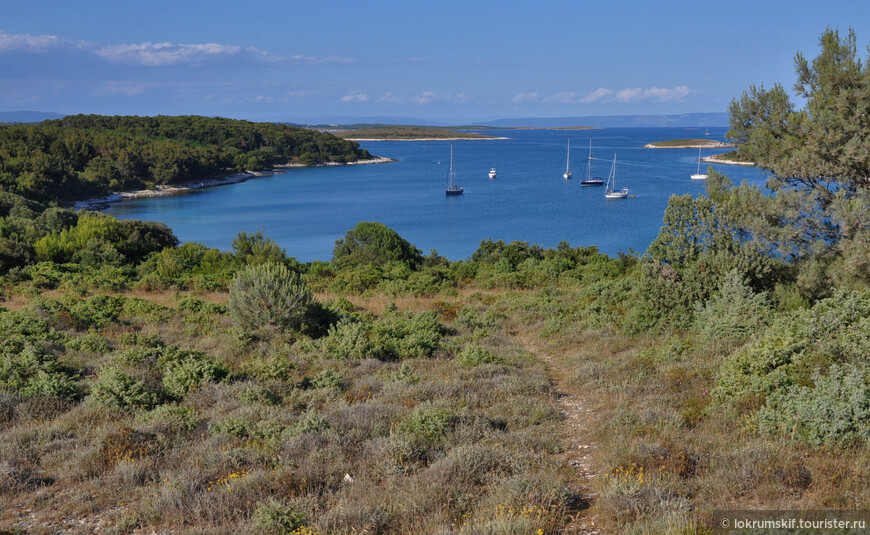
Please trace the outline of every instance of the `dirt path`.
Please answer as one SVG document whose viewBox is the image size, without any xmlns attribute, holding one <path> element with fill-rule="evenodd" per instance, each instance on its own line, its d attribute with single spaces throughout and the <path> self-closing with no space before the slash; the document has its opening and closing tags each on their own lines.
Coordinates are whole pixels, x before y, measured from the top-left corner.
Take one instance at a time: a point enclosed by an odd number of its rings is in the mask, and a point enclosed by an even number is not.
<svg viewBox="0 0 870 535">
<path fill-rule="evenodd" d="M 583 393 L 570 386 L 565 378 L 570 375 L 563 356 L 555 355 L 532 339 L 532 335 L 517 335 L 517 339 L 525 349 L 533 353 L 547 365 L 549 376 L 556 388 L 561 413 L 563 417 L 563 439 L 568 448 L 562 457 L 566 465 L 572 468 L 575 478 L 575 484 L 586 504 L 562 533 L 573 535 L 598 535 L 602 532 L 597 527 L 595 514 L 590 514 L 589 509 L 596 499 L 595 486 L 595 479 L 598 475 L 593 460 L 597 444 L 590 440 L 588 426 L 591 404 L 584 398 Z"/>
</svg>

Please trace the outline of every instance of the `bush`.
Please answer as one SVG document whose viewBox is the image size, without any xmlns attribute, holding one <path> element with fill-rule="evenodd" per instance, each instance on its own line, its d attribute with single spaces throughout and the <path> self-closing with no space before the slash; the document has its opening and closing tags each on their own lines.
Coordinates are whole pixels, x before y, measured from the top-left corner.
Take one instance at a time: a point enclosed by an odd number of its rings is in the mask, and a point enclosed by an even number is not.
<svg viewBox="0 0 870 535">
<path fill-rule="evenodd" d="M 140 409 L 148 409 L 156 405 L 160 397 L 158 393 L 148 388 L 145 382 L 132 376 L 119 368 L 111 366 L 101 369 L 95 382 L 91 388 L 91 398 L 99 404 L 108 408 L 121 410 Z"/>
<path fill-rule="evenodd" d="M 346 320 L 342 320 L 337 324 L 330 327 L 327 336 L 322 339 L 323 349 L 329 358 L 344 359 L 364 359 L 374 356 L 376 352 L 374 344 L 370 340 L 370 328 L 367 324 Z"/>
<path fill-rule="evenodd" d="M 294 511 L 289 507 L 284 505 L 273 498 L 270 498 L 264 502 L 259 502 L 256 509 L 252 515 L 251 522 L 256 531 L 261 533 L 271 535 L 279 535 L 290 534 L 303 527 L 304 523 L 304 516 L 300 513 Z"/>
<path fill-rule="evenodd" d="M 453 413 L 447 409 L 430 406 L 421 406 L 414 410 L 405 421 L 403 427 L 405 432 L 420 439 L 430 443 L 435 443 L 440 442 L 447 432 L 451 430 L 454 424 L 456 419 Z"/>
<path fill-rule="evenodd" d="M 380 223 L 372 222 L 360 222 L 352 229 L 347 232 L 344 238 L 336 241 L 333 254 L 333 262 L 340 267 L 347 267 L 371 265 L 381 266 L 394 262 L 403 262 L 413 269 L 421 264 L 423 259 L 421 251 L 405 240 L 393 230 Z"/>
<path fill-rule="evenodd" d="M 0 386 L 6 386 L 26 397 L 42 396 L 61 399 L 71 399 L 78 396 L 79 392 L 73 371 L 59 364 L 55 355 L 42 348 L 26 342 L 19 354 L 8 353 L 0 357 Z"/>
<path fill-rule="evenodd" d="M 218 381 L 224 378 L 228 372 L 224 367 L 204 357 L 201 353 L 194 351 L 185 351 L 179 353 L 172 358 L 161 357 L 161 367 L 163 375 L 163 386 L 167 394 L 179 400 L 203 383 Z"/>
<path fill-rule="evenodd" d="M 833 365 L 826 376 L 818 372 L 814 375 L 812 387 L 800 385 L 777 391 L 768 396 L 766 405 L 757 413 L 760 429 L 770 433 L 778 433 L 798 439 L 815 447 L 827 446 L 843 446 L 858 442 L 866 443 L 870 438 L 870 385 L 861 370 L 853 366 L 841 366 Z"/>
<path fill-rule="evenodd" d="M 251 332 L 261 329 L 293 330 L 299 328 L 314 298 L 297 274 L 289 270 L 283 264 L 267 263 L 248 267 L 235 275 L 229 290 L 228 311 L 237 325 Z"/>
<path fill-rule="evenodd" d="M 737 342 L 743 341 L 766 325 L 771 315 L 771 309 L 767 294 L 756 294 L 744 281 L 740 273 L 736 269 L 728 273 L 720 286 L 719 293 L 702 305 L 696 305 L 695 325 L 701 332 L 703 338 L 710 341 Z"/>
<path fill-rule="evenodd" d="M 493 351 L 476 345 L 468 345 L 463 347 L 461 351 L 455 356 L 458 363 L 464 366 L 476 366 L 482 364 L 500 364 L 504 362 L 502 358 Z"/>
</svg>

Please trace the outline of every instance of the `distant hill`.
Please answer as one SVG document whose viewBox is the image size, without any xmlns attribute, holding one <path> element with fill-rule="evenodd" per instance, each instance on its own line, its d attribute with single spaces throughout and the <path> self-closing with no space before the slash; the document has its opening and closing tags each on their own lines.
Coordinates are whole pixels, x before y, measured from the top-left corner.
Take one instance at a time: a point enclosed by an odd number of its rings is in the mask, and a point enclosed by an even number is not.
<svg viewBox="0 0 870 535">
<path fill-rule="evenodd" d="M 0 112 L 0 123 L 34 123 L 52 119 L 59 119 L 64 117 L 64 115 L 52 112 L 30 111 L 22 110 L 20 111 L 16 111 Z"/>
<path fill-rule="evenodd" d="M 579 125 L 600 127 L 729 127 L 729 114 L 724 113 L 690 113 L 674 115 L 632 115 L 596 116 L 545 118 L 528 118 L 500 119 L 481 123 L 482 125 L 496 127 L 562 127 Z"/>
</svg>

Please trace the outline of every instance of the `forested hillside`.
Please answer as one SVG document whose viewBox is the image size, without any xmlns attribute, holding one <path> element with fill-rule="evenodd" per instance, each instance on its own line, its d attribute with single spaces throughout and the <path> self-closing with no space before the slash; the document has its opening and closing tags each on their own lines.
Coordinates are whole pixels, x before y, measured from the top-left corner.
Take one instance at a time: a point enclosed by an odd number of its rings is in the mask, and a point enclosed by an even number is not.
<svg viewBox="0 0 870 535">
<path fill-rule="evenodd" d="M 870 269 L 867 112 L 870 71 L 857 57 L 855 35 L 828 31 L 821 38 L 821 54 L 810 62 L 798 55 L 798 93 L 806 98 L 806 110 L 795 110 L 783 88 L 752 88 L 731 104 L 732 130 L 740 155 L 772 171 L 767 189 L 735 184 L 711 171 L 706 196 L 672 196 L 659 235 L 643 256 L 606 257 L 592 247 L 483 241 L 470 258 L 453 261 L 419 249 L 383 224 L 361 221 L 336 243 L 331 261 L 302 264 L 262 233 L 237 235 L 230 252 L 178 241 L 166 226 L 50 207 L 28 189 L 0 193 L 0 532 L 54 533 L 82 531 L 184 533 L 411 534 L 714 533 L 713 510 L 869 510 L 870 506 Z M 77 119 L 72 132 L 129 137 L 130 146 L 195 134 L 160 130 L 146 119 Z M 216 133 L 181 144 L 193 150 L 222 146 Z"/>
<path fill-rule="evenodd" d="M 112 191 L 147 188 L 159 184 L 194 181 L 233 171 L 258 170 L 292 162 L 309 165 L 322 162 L 350 162 L 371 157 L 359 144 L 316 131 L 270 123 L 255 123 L 237 120 L 196 116 L 159 117 L 76 115 L 34 124 L 0 125 L 0 185 L 6 192 L 15 193 L 40 202 L 60 202 L 104 195 Z"/>
</svg>

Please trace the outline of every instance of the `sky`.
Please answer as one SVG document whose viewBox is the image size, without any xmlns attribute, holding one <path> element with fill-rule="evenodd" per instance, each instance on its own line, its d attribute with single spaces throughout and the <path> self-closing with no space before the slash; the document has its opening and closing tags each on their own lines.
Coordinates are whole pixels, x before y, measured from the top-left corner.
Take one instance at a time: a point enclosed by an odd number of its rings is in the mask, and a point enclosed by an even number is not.
<svg viewBox="0 0 870 535">
<path fill-rule="evenodd" d="M 0 111 L 33 110 L 66 114 L 89 113 L 121 115 L 194 114 L 255 120 L 312 123 L 391 117 L 459 124 L 502 118 L 724 112 L 729 102 L 752 84 L 782 84 L 790 91 L 794 83 L 794 56 L 798 51 L 811 58 L 818 53 L 818 38 L 827 27 L 856 31 L 860 54 L 866 59 L 870 33 L 870 0 L 739 0 L 726 2 L 611 0 L 539 1 L 409 0 L 385 1 L 209 0 L 0 0 Z"/>
</svg>

